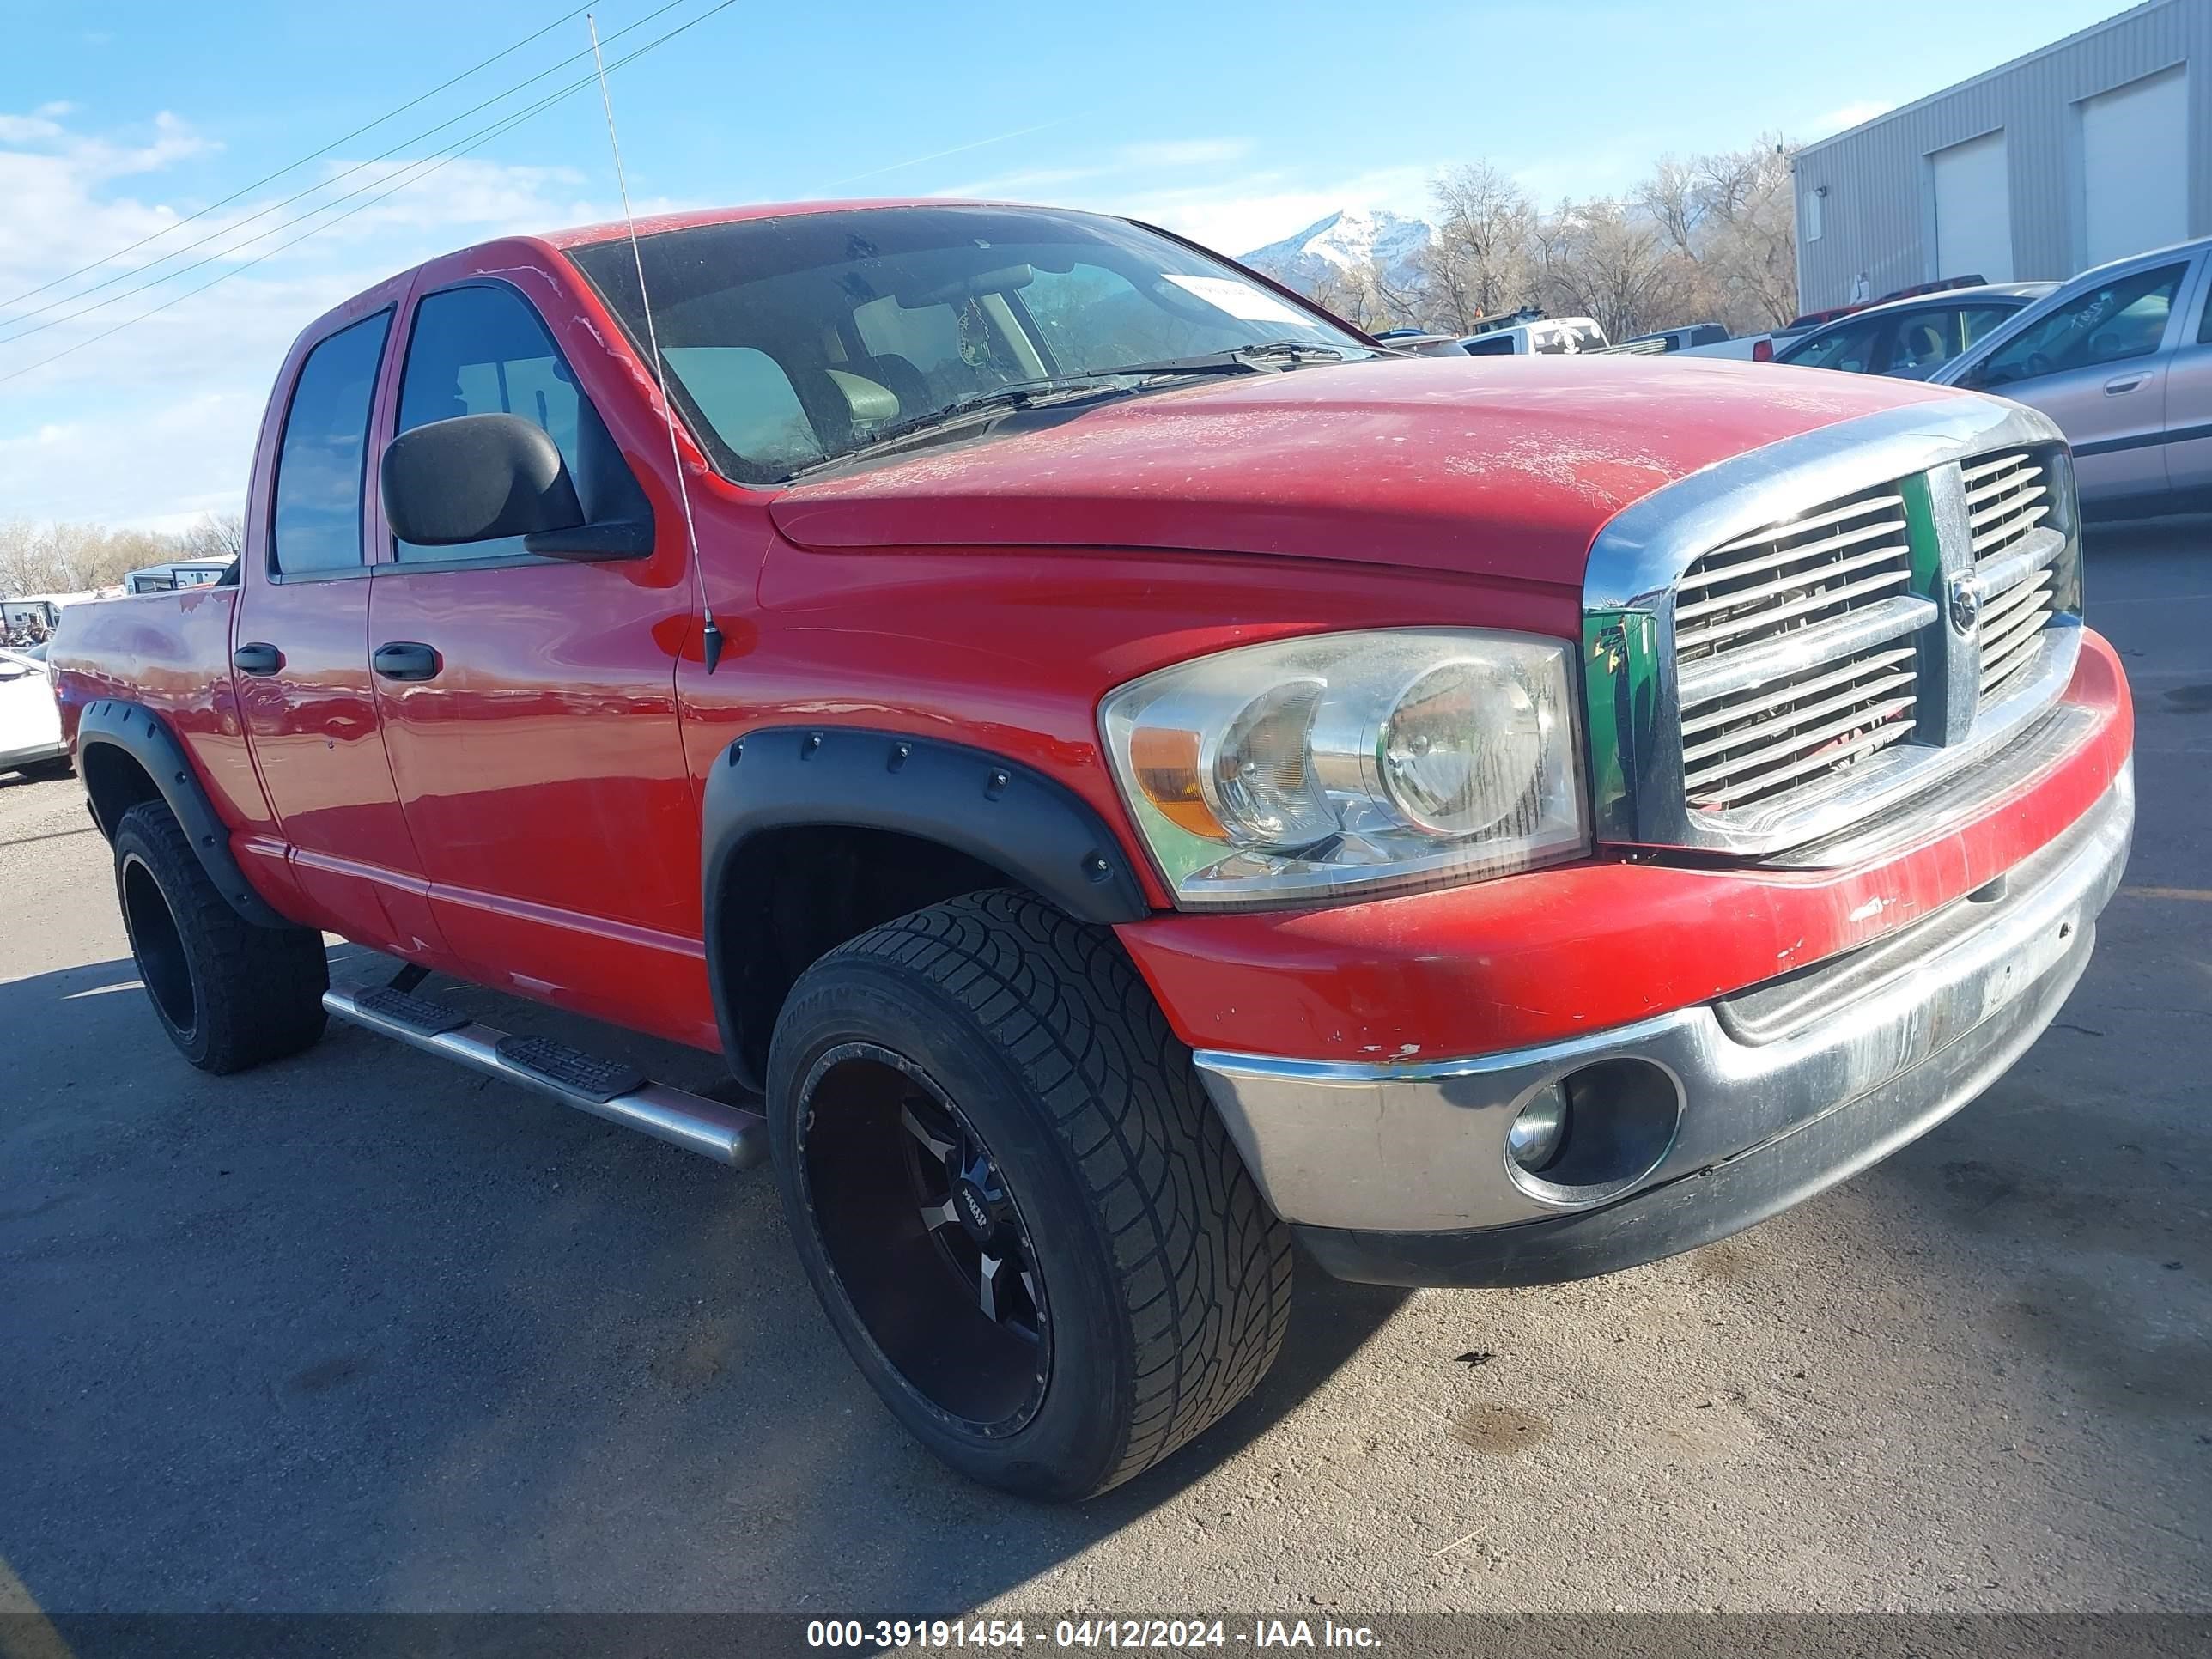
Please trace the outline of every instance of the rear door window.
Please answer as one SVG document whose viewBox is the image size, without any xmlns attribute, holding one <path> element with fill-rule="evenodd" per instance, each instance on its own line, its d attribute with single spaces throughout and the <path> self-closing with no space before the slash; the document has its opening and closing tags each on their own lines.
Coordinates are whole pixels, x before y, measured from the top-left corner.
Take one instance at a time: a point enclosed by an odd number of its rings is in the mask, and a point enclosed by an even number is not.
<svg viewBox="0 0 2212 1659">
<path fill-rule="evenodd" d="M 326 337 L 310 351 L 295 381 L 277 457 L 271 544 L 272 570 L 285 575 L 357 568 L 363 562 L 362 518 L 368 437 L 373 396 L 392 318 L 387 311 Z M 167 589 L 176 586 L 173 574 L 158 584 Z"/>
</svg>

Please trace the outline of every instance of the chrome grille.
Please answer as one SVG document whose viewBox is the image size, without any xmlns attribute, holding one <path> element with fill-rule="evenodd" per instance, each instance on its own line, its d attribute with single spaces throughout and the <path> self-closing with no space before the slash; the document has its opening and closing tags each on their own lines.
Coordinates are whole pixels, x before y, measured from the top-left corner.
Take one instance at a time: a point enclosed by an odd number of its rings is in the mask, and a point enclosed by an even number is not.
<svg viewBox="0 0 2212 1659">
<path fill-rule="evenodd" d="M 1761 858 L 1834 839 L 2006 750 L 2061 696 L 2082 650 L 2078 512 L 2063 434 L 2029 408 L 1971 396 L 1906 404 L 1808 429 L 1689 472 L 1622 509 L 1597 532 L 1583 575 L 1583 659 L 1592 822 L 1598 842 Z"/>
<path fill-rule="evenodd" d="M 2037 457 L 2021 450 L 1972 462 L 1962 469 L 1974 562 L 1978 569 L 2011 553 L 2044 525 L 2053 507 L 2045 464 Z M 1979 623 L 1980 682 L 1979 702 L 1984 706 L 1997 698 L 2034 659 L 2037 638 L 2055 613 L 2056 575 L 2047 565 L 2028 581 L 2002 592 L 1984 609 Z"/>
<path fill-rule="evenodd" d="M 1850 765 L 1911 734 L 1915 723 L 1915 652 L 1869 613 L 1895 612 L 1909 625 L 1931 607 L 1907 597 L 1912 567 L 1903 496 L 1893 486 L 1881 486 L 1724 544 L 1694 561 L 1677 583 L 1674 611 L 1686 799 L 1693 811 L 1715 811 L 1759 803 Z"/>
</svg>

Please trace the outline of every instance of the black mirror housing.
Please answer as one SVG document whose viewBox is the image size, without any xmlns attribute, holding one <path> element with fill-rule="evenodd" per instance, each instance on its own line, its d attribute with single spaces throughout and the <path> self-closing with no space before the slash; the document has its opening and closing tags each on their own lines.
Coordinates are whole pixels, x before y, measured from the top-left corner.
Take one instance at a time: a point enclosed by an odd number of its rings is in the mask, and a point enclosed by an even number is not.
<svg viewBox="0 0 2212 1659">
<path fill-rule="evenodd" d="M 387 525 L 398 538 L 420 545 L 440 546 L 575 529 L 586 522 L 577 490 L 556 445 L 542 428 L 519 416 L 500 413 L 459 416 L 429 423 L 400 434 L 386 445 L 380 467 L 380 490 Z"/>
</svg>

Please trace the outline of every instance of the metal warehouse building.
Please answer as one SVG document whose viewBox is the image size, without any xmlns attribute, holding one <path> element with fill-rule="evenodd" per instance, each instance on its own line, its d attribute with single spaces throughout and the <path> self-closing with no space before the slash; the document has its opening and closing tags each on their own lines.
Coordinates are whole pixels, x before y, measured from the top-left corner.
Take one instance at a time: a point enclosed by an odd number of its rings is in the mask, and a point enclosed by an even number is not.
<svg viewBox="0 0 2212 1659">
<path fill-rule="evenodd" d="M 2091 265 L 2212 231 L 2212 0 L 2150 0 L 2085 31 L 1800 150 L 1795 162 L 1800 305 L 1822 309 L 1941 277 L 1978 274 L 1990 281 L 2067 277 Z"/>
</svg>

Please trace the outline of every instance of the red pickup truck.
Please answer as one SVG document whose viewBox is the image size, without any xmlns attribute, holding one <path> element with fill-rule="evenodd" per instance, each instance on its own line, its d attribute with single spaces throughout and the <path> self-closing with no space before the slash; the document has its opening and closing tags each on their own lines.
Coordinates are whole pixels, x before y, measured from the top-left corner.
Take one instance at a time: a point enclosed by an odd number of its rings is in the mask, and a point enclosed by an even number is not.
<svg viewBox="0 0 2212 1659">
<path fill-rule="evenodd" d="M 767 1156 L 827 1316 L 890 1407 L 934 1452 L 982 1481 L 1061 1498 L 1111 1486 L 1183 1444 L 1254 1388 L 1285 1335 L 1294 1235 L 1334 1274 L 1402 1285 L 1526 1285 L 1646 1263 L 1740 1229 L 1866 1167 L 1960 1109 L 2035 1040 L 2081 975 L 2132 834 L 2130 698 L 2114 652 L 2082 625 L 2081 543 L 2068 448 L 2047 420 L 2002 400 L 1893 381 L 1690 361 L 1400 357 L 1269 282 L 1158 230 L 1072 211 L 890 202 L 709 212 L 483 245 L 392 278 L 310 326 L 283 364 L 261 434 L 234 580 L 67 611 L 52 656 L 69 730 L 155 1014 L 189 1061 L 217 1073 L 295 1053 L 334 1015 L 736 1164 Z M 429 969 L 716 1053 L 760 1098 L 756 1111 L 683 1092 L 554 1042 L 504 1036 L 418 990 Z M 329 989 L 325 932 L 408 963 L 390 985 Z"/>
</svg>

